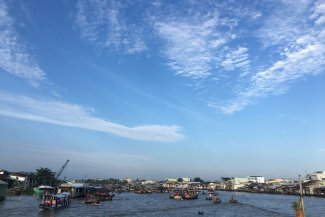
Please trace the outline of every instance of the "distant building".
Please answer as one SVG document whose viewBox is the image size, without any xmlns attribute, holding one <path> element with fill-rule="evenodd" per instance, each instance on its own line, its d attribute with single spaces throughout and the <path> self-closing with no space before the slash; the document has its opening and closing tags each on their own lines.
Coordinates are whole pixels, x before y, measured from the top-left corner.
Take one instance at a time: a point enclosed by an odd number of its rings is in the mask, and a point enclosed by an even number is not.
<svg viewBox="0 0 325 217">
<path fill-rule="evenodd" d="M 141 183 L 142 185 L 146 185 L 155 184 L 156 182 L 157 181 L 149 180 L 145 180 L 147 181 L 142 181 Z"/>
<path fill-rule="evenodd" d="M 130 178 L 123 179 L 129 183 L 131 183 L 135 180 L 131 178 Z"/>
<path fill-rule="evenodd" d="M 182 182 L 191 182 L 191 178 L 185 177 L 181 179 L 184 181 Z"/>
<path fill-rule="evenodd" d="M 89 185 L 84 183 L 70 182 L 66 182 L 68 183 L 62 183 L 58 188 L 58 193 L 66 192 L 70 192 L 72 197 L 75 198 L 81 197 L 85 197 L 87 192 L 87 187 L 88 189 Z"/>
<path fill-rule="evenodd" d="M 169 182 L 177 182 L 178 178 L 167 178 L 166 181 Z"/>
<path fill-rule="evenodd" d="M 309 180 L 315 181 L 318 180 L 318 181 L 325 180 L 325 171 L 316 171 L 316 172 L 306 175 L 306 179 Z"/>
<path fill-rule="evenodd" d="M 248 182 L 259 183 L 260 184 L 264 184 L 265 182 L 265 178 L 262 176 L 248 176 Z"/>
<path fill-rule="evenodd" d="M 21 173 L 9 173 L 9 175 L 10 179 L 20 181 L 18 182 L 23 182 L 27 181 L 28 177 L 29 176 Z"/>
<path fill-rule="evenodd" d="M 234 177 L 233 178 L 232 177 L 230 181 L 230 185 L 231 186 L 227 187 L 233 190 L 236 190 L 237 189 L 245 186 L 248 182 L 248 178 L 244 178 Z"/>
<path fill-rule="evenodd" d="M 291 180 L 280 178 L 274 178 L 272 179 L 266 180 L 266 181 L 265 183 L 269 185 L 280 184 L 285 183 L 289 183 L 290 181 Z"/>
</svg>

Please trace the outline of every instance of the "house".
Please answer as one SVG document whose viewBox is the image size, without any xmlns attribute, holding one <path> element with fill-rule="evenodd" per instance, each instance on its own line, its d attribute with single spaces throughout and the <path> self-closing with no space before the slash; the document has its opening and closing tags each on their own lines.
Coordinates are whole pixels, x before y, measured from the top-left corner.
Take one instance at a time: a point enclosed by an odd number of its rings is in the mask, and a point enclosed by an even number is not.
<svg viewBox="0 0 325 217">
<path fill-rule="evenodd" d="M 30 180 L 28 174 L 24 172 L 10 172 L 9 174 L 9 178 L 12 180 L 14 180 L 18 182 L 19 182 L 19 186 L 24 187 L 22 188 L 26 188 L 30 186 Z"/>
<path fill-rule="evenodd" d="M 235 177 L 231 178 L 228 182 L 227 190 L 228 189 L 233 190 L 237 190 L 239 188 L 245 187 L 245 186 L 248 182 L 248 178 L 244 178 Z"/>
<path fill-rule="evenodd" d="M 191 178 L 185 177 L 182 178 L 183 182 L 191 182 Z"/>
<path fill-rule="evenodd" d="M 325 188 L 325 180 L 311 180 L 307 181 L 303 183 L 302 184 L 305 195 L 306 194 L 312 195 L 317 194 L 318 194 L 322 191 L 319 191 L 323 188 Z"/>
<path fill-rule="evenodd" d="M 265 178 L 262 176 L 248 176 L 248 182 L 259 183 L 260 184 L 264 184 L 265 182 Z"/>
<path fill-rule="evenodd" d="M 71 193 L 71 197 L 76 198 L 85 197 L 87 192 L 87 187 L 88 189 L 89 185 L 84 183 L 68 182 L 66 183 L 62 183 L 58 188 L 58 192 L 56 193 L 69 192 Z"/>
<path fill-rule="evenodd" d="M 0 180 L 0 201 L 5 200 L 7 193 L 7 185 L 9 185 L 5 182 Z"/>
<path fill-rule="evenodd" d="M 325 171 L 316 171 L 316 172 L 309 174 L 306 175 L 306 179 L 309 180 L 319 180 L 317 181 L 325 180 Z"/>
<path fill-rule="evenodd" d="M 15 180 L 21 182 L 26 182 L 28 178 L 28 175 L 22 173 L 10 172 L 9 175 L 10 179 Z"/>
</svg>

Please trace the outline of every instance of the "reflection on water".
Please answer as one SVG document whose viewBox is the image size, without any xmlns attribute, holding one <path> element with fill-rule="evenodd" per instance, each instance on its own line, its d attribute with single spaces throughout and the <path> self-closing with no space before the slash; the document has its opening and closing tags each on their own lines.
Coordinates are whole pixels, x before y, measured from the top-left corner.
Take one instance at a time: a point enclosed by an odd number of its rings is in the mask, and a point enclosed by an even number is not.
<svg viewBox="0 0 325 217">
<path fill-rule="evenodd" d="M 142 216 L 162 217 L 167 216 L 198 216 L 198 211 L 204 211 L 204 216 L 241 217 L 249 217 L 253 216 L 264 217 L 286 217 L 295 216 L 294 210 L 291 207 L 291 203 L 299 199 L 295 196 L 259 194 L 239 193 L 235 193 L 239 203 L 234 205 L 227 203 L 233 193 L 229 192 L 219 192 L 222 202 L 221 204 L 213 204 L 211 201 L 205 200 L 205 195 L 199 195 L 199 199 L 195 200 L 187 200 L 177 201 L 169 199 L 169 195 L 156 193 L 150 194 L 141 194 L 127 193 L 117 194 L 112 201 L 102 202 L 100 206 L 85 205 L 81 199 L 74 199 L 69 207 L 50 211 L 39 211 L 38 208 L 40 201 L 37 197 L 29 196 L 7 197 L 6 201 L 0 202 L 0 216 L 42 216 L 47 217 L 51 216 L 55 217 L 66 216 Z M 313 217 L 325 216 L 325 198 L 321 198 L 305 197 L 306 211 L 306 216 Z"/>
</svg>

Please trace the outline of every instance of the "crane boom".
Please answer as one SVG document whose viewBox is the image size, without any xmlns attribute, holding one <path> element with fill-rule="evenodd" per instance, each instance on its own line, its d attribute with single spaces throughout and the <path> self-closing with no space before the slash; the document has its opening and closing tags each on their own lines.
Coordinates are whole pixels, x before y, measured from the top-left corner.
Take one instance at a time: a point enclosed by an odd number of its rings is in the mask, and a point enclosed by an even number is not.
<svg viewBox="0 0 325 217">
<path fill-rule="evenodd" d="M 67 165 L 69 161 L 70 160 L 67 160 L 64 165 L 60 168 L 59 172 L 57 173 L 55 178 L 58 179 Z"/>
</svg>

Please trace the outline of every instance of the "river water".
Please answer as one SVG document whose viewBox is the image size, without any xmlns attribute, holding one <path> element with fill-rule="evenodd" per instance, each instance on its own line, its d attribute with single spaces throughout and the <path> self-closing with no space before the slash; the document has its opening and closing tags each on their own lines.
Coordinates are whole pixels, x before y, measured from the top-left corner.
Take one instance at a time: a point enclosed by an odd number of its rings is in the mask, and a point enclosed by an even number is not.
<svg viewBox="0 0 325 217">
<path fill-rule="evenodd" d="M 38 206 L 41 200 L 34 196 L 25 196 L 7 197 L 5 201 L 0 202 L 0 216 L 33 216 L 44 217 L 77 216 L 121 216 L 158 217 L 175 216 L 182 217 L 199 216 L 198 211 L 204 211 L 204 217 L 210 216 L 227 217 L 286 217 L 295 216 L 295 212 L 291 207 L 291 203 L 298 200 L 297 196 L 246 193 L 218 192 L 222 200 L 222 204 L 215 204 L 205 199 L 205 195 L 199 195 L 198 200 L 185 200 L 177 201 L 170 199 L 168 194 L 157 193 L 149 194 L 136 194 L 132 193 L 126 193 L 116 194 L 112 201 L 108 201 L 102 202 L 100 206 L 85 205 L 81 199 L 73 199 L 69 207 L 48 211 L 39 211 Z M 318 217 L 325 216 L 325 198 L 305 197 L 305 209 L 306 217 Z M 238 204 L 229 204 L 228 202 L 233 193 L 239 202 Z"/>
</svg>

